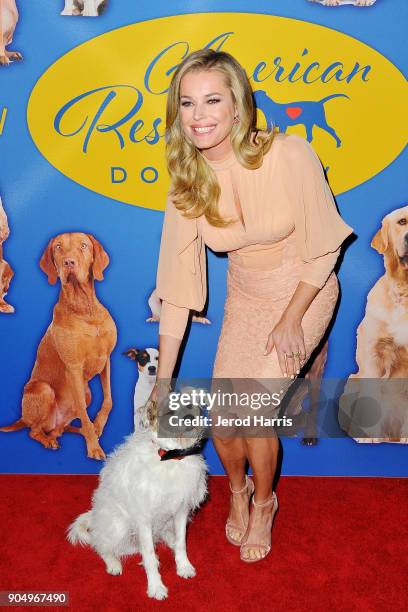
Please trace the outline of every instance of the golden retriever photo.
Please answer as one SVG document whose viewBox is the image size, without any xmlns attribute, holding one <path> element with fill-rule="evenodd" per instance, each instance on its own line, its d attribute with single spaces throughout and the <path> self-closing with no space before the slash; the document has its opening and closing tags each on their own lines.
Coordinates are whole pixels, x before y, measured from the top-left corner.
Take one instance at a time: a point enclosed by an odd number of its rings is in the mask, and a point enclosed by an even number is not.
<svg viewBox="0 0 408 612">
<path fill-rule="evenodd" d="M 351 375 L 347 384 L 349 396 L 344 392 L 340 402 L 340 410 L 343 419 L 345 414 L 351 415 L 348 404 L 351 394 L 357 392 L 366 399 L 360 406 L 365 414 L 363 421 L 370 423 L 368 397 L 373 397 L 378 415 L 370 424 L 369 431 L 377 433 L 371 437 L 353 437 L 359 442 L 408 442 L 408 205 L 393 211 L 383 218 L 381 227 L 372 239 L 371 246 L 384 257 L 385 272 L 368 293 L 365 315 L 357 330 L 357 340 L 356 359 L 358 366 L 358 372 Z M 353 421 L 361 416 L 354 411 Z"/>
<path fill-rule="evenodd" d="M 11 279 L 15 275 L 11 267 L 7 261 L 3 259 L 3 244 L 8 237 L 10 232 L 7 217 L 3 207 L 1 197 L 0 198 L 0 313 L 4 313 L 8 314 L 14 312 L 14 307 L 7 303 L 4 299 L 8 291 Z"/>
<path fill-rule="evenodd" d="M 12 425 L 1 427 L 0 431 L 9 432 L 28 427 L 30 437 L 39 442 L 46 448 L 55 449 L 59 448 L 58 438 L 66 431 L 82 434 L 85 438 L 88 457 L 95 459 L 105 459 L 105 454 L 99 442 L 112 407 L 110 379 L 110 355 L 116 343 L 117 336 L 115 324 L 109 312 L 98 300 L 94 288 L 94 280 L 103 280 L 103 271 L 109 263 L 109 257 L 99 242 L 90 234 L 76 232 L 61 234 L 51 239 L 40 261 L 40 266 L 47 276 L 50 284 L 55 284 L 60 278 L 61 288 L 58 301 L 54 308 L 52 320 L 38 347 L 37 355 L 31 377 L 25 386 L 22 403 L 22 417 Z M 87 413 L 87 408 L 92 401 L 88 381 L 100 374 L 104 398 L 96 419 L 92 423 Z M 81 427 L 72 427 L 69 423 L 78 418 L 81 422 Z"/>
</svg>

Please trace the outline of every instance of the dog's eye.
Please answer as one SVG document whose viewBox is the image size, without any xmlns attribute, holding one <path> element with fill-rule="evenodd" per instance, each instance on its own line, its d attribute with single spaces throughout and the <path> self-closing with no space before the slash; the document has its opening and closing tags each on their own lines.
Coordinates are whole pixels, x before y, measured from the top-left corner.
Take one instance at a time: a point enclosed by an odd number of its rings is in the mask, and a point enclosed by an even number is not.
<svg viewBox="0 0 408 612">
<path fill-rule="evenodd" d="M 88 245 L 86 243 L 82 243 L 81 245 L 81 249 L 84 250 L 88 248 Z"/>
<path fill-rule="evenodd" d="M 396 222 L 400 225 L 405 225 L 407 224 L 407 220 L 406 218 L 402 218 Z"/>
<path fill-rule="evenodd" d="M 62 246 L 61 248 L 61 244 L 56 244 L 55 247 L 56 250 L 61 250 Z"/>
</svg>

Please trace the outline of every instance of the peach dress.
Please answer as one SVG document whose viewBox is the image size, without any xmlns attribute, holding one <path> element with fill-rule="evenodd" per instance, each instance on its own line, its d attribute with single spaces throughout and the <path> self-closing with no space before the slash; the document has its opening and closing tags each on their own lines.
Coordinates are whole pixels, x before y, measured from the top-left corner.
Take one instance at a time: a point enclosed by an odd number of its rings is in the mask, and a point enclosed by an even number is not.
<svg viewBox="0 0 408 612">
<path fill-rule="evenodd" d="M 245 378 L 262 379 L 282 377 L 275 349 L 267 356 L 263 355 L 269 334 L 280 318 L 301 280 L 321 289 L 303 316 L 302 325 L 308 358 L 321 339 L 332 317 L 338 296 L 338 280 L 333 270 L 342 242 L 353 231 L 338 214 L 318 157 L 306 140 L 294 135 L 277 134 L 259 169 L 249 171 L 239 163 L 233 152 L 226 158 L 217 162 L 206 160 L 216 174 L 221 188 L 219 210 L 222 215 L 238 220 L 224 229 L 211 226 L 204 216 L 198 217 L 192 230 L 185 220 L 180 221 L 181 213 L 168 201 L 160 251 L 156 290 L 163 301 L 159 333 L 183 338 L 190 307 L 200 311 L 206 299 L 205 244 L 216 252 L 228 252 L 227 290 L 222 327 L 213 369 L 213 378 Z"/>
</svg>

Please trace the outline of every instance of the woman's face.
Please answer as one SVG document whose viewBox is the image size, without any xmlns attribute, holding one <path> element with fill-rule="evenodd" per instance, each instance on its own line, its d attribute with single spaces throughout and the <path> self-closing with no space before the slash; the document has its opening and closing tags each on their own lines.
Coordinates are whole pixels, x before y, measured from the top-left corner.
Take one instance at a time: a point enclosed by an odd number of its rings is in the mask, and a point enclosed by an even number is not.
<svg viewBox="0 0 408 612">
<path fill-rule="evenodd" d="M 230 136 L 237 110 L 232 95 L 231 91 L 225 82 L 224 75 L 216 69 L 186 73 L 182 78 L 180 84 L 180 121 L 186 138 L 196 146 L 208 159 L 215 160 L 225 158 L 231 150 Z"/>
</svg>

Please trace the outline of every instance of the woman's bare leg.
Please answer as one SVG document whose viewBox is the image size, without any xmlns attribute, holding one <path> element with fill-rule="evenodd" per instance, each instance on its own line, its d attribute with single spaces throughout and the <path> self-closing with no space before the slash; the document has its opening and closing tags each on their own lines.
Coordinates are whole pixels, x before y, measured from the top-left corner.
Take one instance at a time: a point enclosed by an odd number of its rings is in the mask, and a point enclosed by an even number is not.
<svg viewBox="0 0 408 612">
<path fill-rule="evenodd" d="M 279 448 L 279 441 L 277 437 L 263 438 L 252 437 L 244 439 L 247 457 L 253 472 L 253 477 L 255 485 L 254 501 L 259 504 L 271 498 L 273 482 L 276 470 L 278 452 Z M 257 507 L 255 513 L 252 507 L 247 534 L 244 557 L 251 559 L 261 559 L 265 553 L 265 548 L 258 545 L 265 543 L 266 547 L 269 542 L 271 527 L 271 520 L 273 505 L 269 504 L 264 507 Z M 252 542 L 255 546 L 250 546 Z"/>
<path fill-rule="evenodd" d="M 237 437 L 226 437 L 224 438 L 213 436 L 213 442 L 219 457 L 228 476 L 231 487 L 234 491 L 239 491 L 245 487 L 245 470 L 247 458 L 245 444 L 243 438 Z M 249 511 L 248 506 L 249 498 L 249 494 L 246 490 L 239 494 L 231 495 L 231 502 L 230 513 L 228 519 L 232 523 L 239 524 L 241 515 L 247 523 L 249 519 Z M 230 537 L 238 542 L 244 534 L 231 527 L 228 531 Z"/>
</svg>

